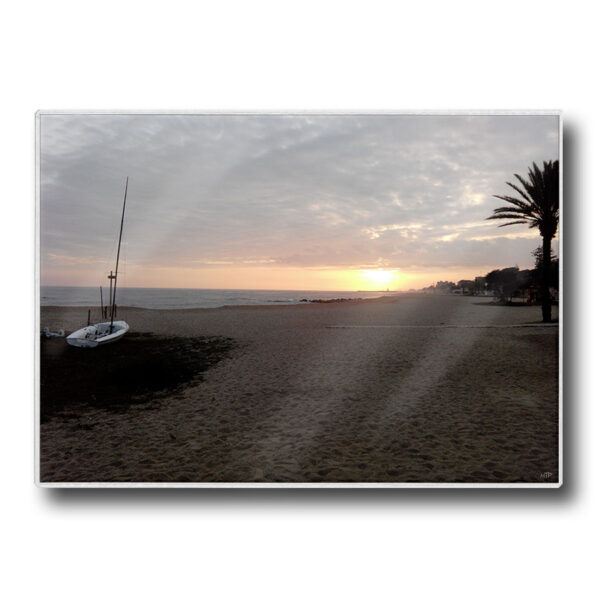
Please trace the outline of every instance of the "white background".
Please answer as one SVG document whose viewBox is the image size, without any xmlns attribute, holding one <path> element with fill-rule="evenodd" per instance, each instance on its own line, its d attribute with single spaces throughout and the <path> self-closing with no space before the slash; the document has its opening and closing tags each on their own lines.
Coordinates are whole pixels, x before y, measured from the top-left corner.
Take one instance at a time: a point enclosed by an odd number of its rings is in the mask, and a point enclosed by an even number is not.
<svg viewBox="0 0 600 600">
<path fill-rule="evenodd" d="M 599 120 L 598 20 L 589 3 L 540 1 L 466 2 L 236 2 L 54 2 L 15 2 L 4 5 L 0 35 L 2 207 L 2 423 L 2 547 L 0 587 L 7 597 L 74 598 L 203 596 L 208 597 L 378 597 L 401 594 L 409 598 L 561 598 L 582 596 L 584 585 L 595 590 L 599 528 L 598 398 L 594 398 L 595 345 L 599 293 L 593 241 L 598 229 Z M 292 491 L 114 490 L 57 492 L 33 485 L 33 427 L 34 111 L 42 109 L 410 109 L 563 109 L 567 137 L 565 207 L 563 218 L 566 324 L 565 371 L 565 486 L 560 490 L 470 490 Z"/>
</svg>

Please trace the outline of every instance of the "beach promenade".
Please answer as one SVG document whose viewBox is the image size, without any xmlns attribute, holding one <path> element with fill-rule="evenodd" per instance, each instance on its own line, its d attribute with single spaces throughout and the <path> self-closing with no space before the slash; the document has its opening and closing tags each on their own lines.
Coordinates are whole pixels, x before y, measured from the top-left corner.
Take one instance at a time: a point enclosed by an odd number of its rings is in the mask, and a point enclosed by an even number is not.
<svg viewBox="0 0 600 600">
<path fill-rule="evenodd" d="M 180 338 L 231 338 L 231 348 L 203 373 L 203 378 L 114 410 L 94 404 L 74 406 L 51 415 L 41 426 L 41 481 L 136 482 L 545 482 L 558 480 L 558 325 L 540 326 L 540 307 L 491 305 L 489 298 L 449 296 L 404 295 L 373 300 L 287 306 L 176 310 L 120 309 L 134 333 L 153 333 L 157 340 L 171 335 Z M 80 326 L 88 311 L 80 308 L 42 307 L 40 325 L 70 331 Z M 68 361 L 84 350 L 70 348 L 60 359 Z M 49 401 L 42 384 L 41 403 Z M 175 358 L 181 349 L 171 344 Z"/>
</svg>

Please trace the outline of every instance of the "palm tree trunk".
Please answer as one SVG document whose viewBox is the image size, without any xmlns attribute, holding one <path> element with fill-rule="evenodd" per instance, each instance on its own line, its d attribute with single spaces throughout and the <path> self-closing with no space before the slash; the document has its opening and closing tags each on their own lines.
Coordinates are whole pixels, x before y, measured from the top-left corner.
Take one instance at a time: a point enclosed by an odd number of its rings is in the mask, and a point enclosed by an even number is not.
<svg viewBox="0 0 600 600">
<path fill-rule="evenodd" d="M 548 236 L 543 236 L 542 268 L 541 279 L 541 296 L 542 314 L 543 322 L 551 322 L 551 301 L 549 289 L 549 284 L 551 264 L 551 238 Z"/>
</svg>

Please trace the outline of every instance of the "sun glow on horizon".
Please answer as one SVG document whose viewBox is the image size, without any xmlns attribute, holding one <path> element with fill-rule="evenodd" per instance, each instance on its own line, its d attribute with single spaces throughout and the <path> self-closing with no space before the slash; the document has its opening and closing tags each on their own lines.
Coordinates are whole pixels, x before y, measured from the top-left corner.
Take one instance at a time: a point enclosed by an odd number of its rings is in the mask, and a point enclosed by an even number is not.
<svg viewBox="0 0 600 600">
<path fill-rule="evenodd" d="M 396 270 L 376 269 L 364 269 L 355 273 L 355 278 L 359 283 L 358 288 L 368 290 L 396 289 L 404 278 L 400 272 Z"/>
<path fill-rule="evenodd" d="M 433 285 L 438 281 L 458 281 L 462 279 L 470 280 L 477 276 L 483 276 L 498 266 L 486 265 L 447 268 L 439 267 L 426 270 L 419 269 L 373 268 L 339 268 L 325 267 L 315 268 L 259 266 L 205 267 L 199 268 L 142 266 L 129 264 L 119 275 L 120 287 L 170 289 L 292 290 L 372 292 L 389 290 L 391 292 L 417 290 Z M 42 270 L 40 283 L 44 286 L 63 286 L 90 287 L 107 286 L 106 274 L 103 270 L 74 264 L 62 269 L 46 268 Z"/>
<path fill-rule="evenodd" d="M 198 289 L 248 289 L 301 290 L 378 291 L 385 290 L 396 291 L 410 283 L 412 286 L 414 277 L 395 269 L 371 268 L 355 269 L 274 267 L 268 266 L 246 267 L 208 267 L 200 268 L 166 267 L 160 268 L 129 265 L 123 272 L 119 274 L 119 282 L 122 287 Z M 80 265 L 72 265 L 67 271 L 57 272 L 53 269 L 46 269 L 41 280 L 42 285 L 59 286 L 93 286 L 105 285 L 106 274 L 98 270 L 81 268 Z"/>
</svg>

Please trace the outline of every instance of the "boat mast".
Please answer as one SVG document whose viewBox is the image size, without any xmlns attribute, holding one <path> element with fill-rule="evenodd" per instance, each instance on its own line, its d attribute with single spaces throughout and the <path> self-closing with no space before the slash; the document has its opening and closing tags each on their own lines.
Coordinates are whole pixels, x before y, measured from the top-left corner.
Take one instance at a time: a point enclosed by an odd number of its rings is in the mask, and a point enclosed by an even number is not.
<svg viewBox="0 0 600 600">
<path fill-rule="evenodd" d="M 110 304 L 110 310 L 112 315 L 113 297 L 113 283 L 114 277 L 113 272 L 111 269 L 110 273 L 107 278 L 108 278 L 110 283 L 109 288 L 109 302 L 107 306 L 107 310 L 108 312 L 108 307 Z"/>
<path fill-rule="evenodd" d="M 118 268 L 122 235 L 126 202 L 128 182 L 128 178 L 127 176 L 124 198 L 120 228 L 117 257 L 114 278 L 114 285 L 112 299 L 111 316 L 110 333 L 112 333 L 113 327 L 114 315 L 116 303 L 116 292 L 117 284 Z"/>
</svg>

